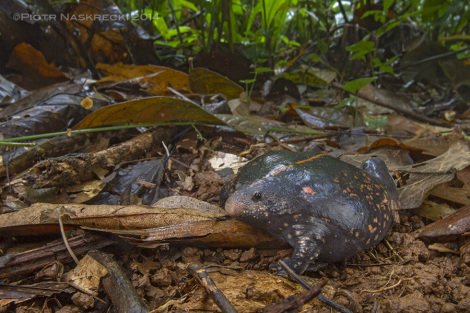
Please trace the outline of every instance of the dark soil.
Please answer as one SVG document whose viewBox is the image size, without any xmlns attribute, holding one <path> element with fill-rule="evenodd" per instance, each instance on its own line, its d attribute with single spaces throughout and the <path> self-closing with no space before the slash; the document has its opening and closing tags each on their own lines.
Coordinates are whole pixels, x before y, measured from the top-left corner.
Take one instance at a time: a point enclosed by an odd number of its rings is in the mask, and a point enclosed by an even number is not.
<svg viewBox="0 0 470 313">
<path fill-rule="evenodd" d="M 331 264 L 315 273 L 307 273 L 313 286 L 322 278 L 327 278 L 329 282 L 324 289 L 324 295 L 355 312 L 470 312 L 470 239 L 449 243 L 455 249 L 455 253 L 441 253 L 429 249 L 423 241 L 413 238 L 411 233 L 419 218 L 403 211 L 401 224 L 395 226 L 386 239 L 372 250 L 363 252 L 344 264 Z M 262 308 L 267 304 L 277 302 L 291 295 L 295 295 L 306 292 L 293 283 L 286 282 L 283 278 L 269 274 L 269 265 L 290 254 L 289 250 L 273 251 L 275 250 L 205 249 L 187 247 L 179 249 L 174 248 L 166 253 L 176 260 L 167 262 L 158 254 L 142 250 L 121 258 L 124 267 L 132 272 L 131 280 L 141 296 L 145 298 L 152 306 L 157 307 L 175 298 L 180 298 L 180 302 L 175 303 L 168 312 L 189 312 L 218 311 L 215 305 L 204 290 L 188 272 L 186 268 L 189 263 L 222 265 L 228 267 L 211 274 L 217 285 L 240 312 L 253 312 Z M 298 311 L 319 312 L 332 312 L 316 299 L 312 304 L 306 306 Z M 144 264 L 159 264 L 161 261 L 162 267 L 156 267 L 141 271 Z M 241 272 L 240 267 L 246 270 Z"/>
</svg>

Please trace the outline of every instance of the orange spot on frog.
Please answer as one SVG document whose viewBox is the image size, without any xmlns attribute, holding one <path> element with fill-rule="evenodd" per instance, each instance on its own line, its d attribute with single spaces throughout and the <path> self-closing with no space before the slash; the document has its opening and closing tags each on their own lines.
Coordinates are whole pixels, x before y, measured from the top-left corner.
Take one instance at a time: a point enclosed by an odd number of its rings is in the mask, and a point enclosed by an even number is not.
<svg viewBox="0 0 470 313">
<path fill-rule="evenodd" d="M 314 191 L 309 187 L 303 187 L 302 189 L 304 192 L 309 194 L 313 196 L 314 195 L 317 193 Z"/>
</svg>

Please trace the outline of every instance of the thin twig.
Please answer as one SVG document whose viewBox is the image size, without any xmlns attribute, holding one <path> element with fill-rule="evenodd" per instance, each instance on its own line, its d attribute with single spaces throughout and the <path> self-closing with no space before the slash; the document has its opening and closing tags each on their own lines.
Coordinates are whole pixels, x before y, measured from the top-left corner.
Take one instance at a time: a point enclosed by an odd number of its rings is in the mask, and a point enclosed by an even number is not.
<svg viewBox="0 0 470 313">
<path fill-rule="evenodd" d="M 404 262 L 404 260 L 395 250 L 388 241 L 389 240 L 384 240 L 384 241 L 387 246 L 398 259 L 402 262 Z"/>
<path fill-rule="evenodd" d="M 167 89 L 176 95 L 182 98 L 182 99 L 192 103 L 198 106 L 200 106 L 201 105 L 186 96 L 183 94 L 179 92 L 170 86 L 168 86 Z"/>
<path fill-rule="evenodd" d="M 62 214 L 59 209 L 59 218 L 58 216 L 59 225 L 62 237 L 67 250 L 76 264 L 78 265 L 79 264 L 79 260 L 78 259 L 71 248 L 68 242 L 68 240 L 66 236 L 62 219 Z"/>
<path fill-rule="evenodd" d="M 359 97 L 375 104 L 391 109 L 413 118 L 419 121 L 427 123 L 434 125 L 450 128 L 451 125 L 446 124 L 431 118 L 429 118 L 406 108 L 397 107 L 389 104 L 377 99 L 375 99 L 371 96 L 363 92 L 359 91 L 356 95 Z M 343 85 L 335 82 L 330 82 L 331 86 L 337 89 L 345 91 L 343 88 Z"/>
<path fill-rule="evenodd" d="M 183 40 L 179 27 L 175 12 L 173 5 L 171 0 L 168 0 L 168 4 L 172 13 L 172 15 L 177 32 L 177 35 L 181 45 L 182 45 L 183 50 L 183 54 L 185 54 L 186 46 L 183 42 Z"/>
<path fill-rule="evenodd" d="M 279 263 L 284 270 L 295 280 L 300 284 L 307 290 L 311 290 L 312 288 L 309 284 L 292 270 L 286 263 L 281 260 Z M 353 312 L 320 294 L 317 298 L 325 304 L 333 308 L 339 312 L 344 313 L 353 313 Z"/>
<path fill-rule="evenodd" d="M 221 291 L 217 287 L 214 282 L 203 268 L 195 264 L 191 264 L 187 267 L 191 272 L 205 288 L 208 293 L 213 300 L 221 310 L 225 313 L 238 313 L 234 306 L 230 302 Z"/>
<path fill-rule="evenodd" d="M 465 51 L 470 49 L 470 45 L 469 47 L 462 48 L 457 50 L 447 52 L 442 54 L 436 55 L 417 61 L 412 63 L 406 64 L 400 67 L 400 70 L 402 70 L 409 67 L 416 66 L 422 64 L 439 59 L 454 55 Z"/>
<path fill-rule="evenodd" d="M 344 19 L 346 25 L 347 24 L 349 23 L 347 16 L 347 15 L 343 6 L 341 0 L 339 0 L 337 1 L 340 8 L 340 10 Z"/>
<path fill-rule="evenodd" d="M 328 280 L 324 278 L 320 283 L 310 290 L 305 293 L 295 297 L 289 297 L 285 299 L 278 303 L 269 305 L 263 309 L 263 313 L 275 313 L 290 312 L 296 310 L 312 300 L 316 297 L 321 293 L 323 287 L 327 284 Z"/>
<path fill-rule="evenodd" d="M 162 144 L 166 152 L 167 157 L 170 157 L 169 149 L 168 148 L 165 144 L 163 140 L 162 143 Z"/>
<path fill-rule="evenodd" d="M 396 287 L 401 284 L 402 280 L 401 278 L 397 283 L 391 286 L 383 288 L 376 290 L 363 290 L 359 293 L 361 294 L 366 293 L 376 293 L 381 292 L 392 289 Z"/>
</svg>

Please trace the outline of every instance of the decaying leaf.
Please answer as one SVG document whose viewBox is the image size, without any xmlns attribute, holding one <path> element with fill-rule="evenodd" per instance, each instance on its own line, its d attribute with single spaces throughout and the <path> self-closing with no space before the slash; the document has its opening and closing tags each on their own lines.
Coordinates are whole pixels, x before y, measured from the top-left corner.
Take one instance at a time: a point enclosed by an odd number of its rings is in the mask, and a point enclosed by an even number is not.
<svg viewBox="0 0 470 313">
<path fill-rule="evenodd" d="M 428 192 L 433 188 L 438 185 L 453 179 L 456 171 L 460 170 L 466 167 L 470 164 L 470 150 L 469 145 L 458 142 L 449 148 L 447 152 L 431 160 L 417 164 L 395 168 L 404 175 L 408 173 L 409 177 L 405 186 L 399 189 L 399 199 L 403 209 L 409 209 L 419 207 Z"/>
<path fill-rule="evenodd" d="M 108 76 L 95 83 L 99 85 L 106 82 L 123 80 L 141 77 L 141 81 L 147 84 L 142 87 L 154 95 L 161 95 L 168 92 L 168 87 L 171 87 L 177 90 L 190 91 L 188 74 L 171 68 L 151 65 L 140 65 L 124 64 L 121 62 L 111 65 L 107 64 L 97 64 L 97 68 L 101 70 L 103 74 Z M 151 76 L 155 73 L 158 73 L 158 75 Z"/>
<path fill-rule="evenodd" d="M 65 291 L 69 286 L 69 284 L 62 282 L 41 282 L 37 284 L 16 286 L 12 285 L 0 285 L 0 309 L 3 305 L 5 309 L 9 303 L 21 303 L 27 300 L 31 300 L 37 297 L 50 297 L 54 295 Z"/>
<path fill-rule="evenodd" d="M 50 78 L 63 78 L 66 76 L 61 72 L 60 72 L 54 64 L 48 63 L 43 54 L 39 51 L 34 48 L 30 45 L 23 42 L 16 46 L 12 55 L 7 65 L 7 67 L 20 71 L 26 74 L 33 75 L 37 75 L 37 77 Z"/>
<path fill-rule="evenodd" d="M 189 78 L 191 88 L 194 92 L 206 94 L 215 94 L 220 93 L 224 94 L 227 98 L 229 100 L 240 97 L 240 95 L 243 91 L 242 87 L 223 76 L 207 69 L 201 68 L 196 68 L 190 71 Z"/>
<path fill-rule="evenodd" d="M 98 290 L 100 283 L 100 279 L 105 276 L 108 272 L 105 267 L 98 262 L 90 256 L 86 255 L 73 270 L 67 273 L 66 281 L 73 286 L 76 286 L 79 290 L 86 291 L 94 296 L 98 296 Z"/>
<path fill-rule="evenodd" d="M 105 107 L 98 110 L 89 115 L 74 127 L 74 129 L 81 129 L 117 125 L 139 124 L 160 123 L 182 122 L 205 123 L 219 125 L 224 125 L 224 122 L 193 103 L 188 101 L 170 97 L 152 97 L 129 101 Z"/>
<path fill-rule="evenodd" d="M 450 215 L 445 218 L 428 225 L 418 231 L 415 235 L 418 238 L 426 238 L 430 239 L 435 238 L 456 238 L 454 237 L 469 231 L 470 229 L 470 206 L 465 206 L 467 207 L 462 208 L 456 212 Z"/>
<path fill-rule="evenodd" d="M 171 198 L 157 202 L 154 206 L 132 206 L 85 205 L 75 204 L 60 205 L 41 203 L 37 203 L 19 211 L 0 215 L 0 228 L 12 226 L 23 225 L 38 224 L 42 222 L 41 217 L 45 211 L 53 211 L 59 207 L 63 207 L 68 211 L 75 214 L 70 221 L 76 224 L 90 227 L 106 229 L 143 229 L 159 227 L 195 221 L 217 219 L 225 216 L 225 213 L 219 208 L 203 202 L 186 197 Z M 44 222 L 51 222 L 50 219 Z"/>
</svg>

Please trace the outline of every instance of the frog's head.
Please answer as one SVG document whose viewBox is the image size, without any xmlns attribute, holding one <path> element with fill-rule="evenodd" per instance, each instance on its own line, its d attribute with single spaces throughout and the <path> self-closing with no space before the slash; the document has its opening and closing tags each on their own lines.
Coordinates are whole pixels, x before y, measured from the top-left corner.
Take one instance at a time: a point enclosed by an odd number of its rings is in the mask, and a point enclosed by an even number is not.
<svg viewBox="0 0 470 313">
<path fill-rule="evenodd" d="M 239 220 L 260 228 L 264 228 L 266 222 L 272 222 L 281 212 L 285 211 L 288 204 L 285 199 L 286 193 L 286 187 L 279 182 L 272 179 L 263 179 L 250 185 L 239 189 L 232 194 L 227 200 L 225 204 L 225 211 L 231 216 Z"/>
<path fill-rule="evenodd" d="M 265 207 L 262 201 L 263 199 L 263 192 L 260 190 L 248 190 L 248 188 L 242 188 L 231 195 L 227 200 L 225 204 L 225 211 L 231 216 L 238 219 L 251 218 L 257 216 L 260 212 L 265 210 Z"/>
</svg>

